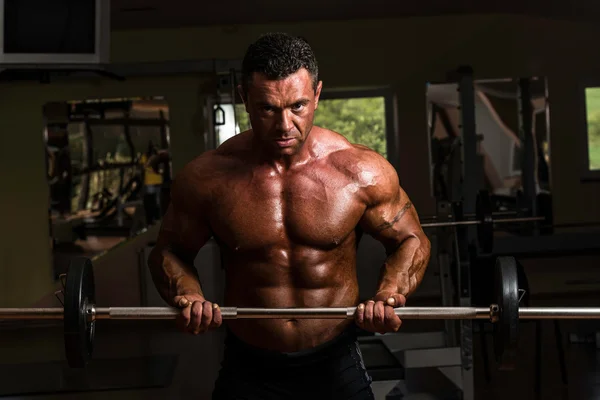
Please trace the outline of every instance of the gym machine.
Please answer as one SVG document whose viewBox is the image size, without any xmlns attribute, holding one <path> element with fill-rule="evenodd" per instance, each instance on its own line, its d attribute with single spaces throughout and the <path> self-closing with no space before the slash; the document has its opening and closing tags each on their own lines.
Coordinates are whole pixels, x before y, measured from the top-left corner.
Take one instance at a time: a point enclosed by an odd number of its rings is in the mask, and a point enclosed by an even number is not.
<svg viewBox="0 0 600 400">
<path fill-rule="evenodd" d="M 433 105 L 432 118 L 438 118 L 449 134 L 449 138 L 442 141 L 432 139 L 432 145 L 434 168 L 433 185 L 436 201 L 437 215 L 421 218 L 423 228 L 436 228 L 436 259 L 439 270 L 442 306 L 470 307 L 472 302 L 471 277 L 474 262 L 478 257 L 491 255 L 494 249 L 494 228 L 500 223 L 513 223 L 528 227 L 538 224 L 552 224 L 551 207 L 546 207 L 540 216 L 535 205 L 535 188 L 533 149 L 530 96 L 528 80 L 524 79 L 519 80 L 520 130 L 521 140 L 524 145 L 522 176 L 524 189 L 514 210 L 495 212 L 492 197 L 485 189 L 484 164 L 483 156 L 478 151 L 482 137 L 476 132 L 475 93 L 473 70 L 469 67 L 459 67 L 450 79 L 457 83 L 460 117 L 459 132 L 455 132 L 444 112 Z M 430 367 L 449 364 L 443 358 L 444 350 L 460 349 L 452 353 L 459 359 L 449 363 L 460 368 L 460 374 L 455 367 L 451 374 L 446 367 L 444 375 L 456 385 L 456 398 L 474 399 L 473 360 L 473 325 L 471 320 L 446 320 L 444 329 L 445 343 L 439 350 L 439 359 L 431 357 Z M 405 383 L 402 395 L 408 395 Z M 436 121 L 432 121 L 432 133 Z"/>
<path fill-rule="evenodd" d="M 507 211 L 495 211 L 502 196 L 490 196 L 484 189 L 483 158 L 478 152 L 480 136 L 476 134 L 473 71 L 469 68 L 459 68 L 454 80 L 458 83 L 460 114 L 460 132 L 452 132 L 452 128 L 443 111 L 434 109 L 434 115 L 439 118 L 451 137 L 442 141 L 432 139 L 433 160 L 435 164 L 433 181 L 438 214 L 422 218 L 423 221 L 442 221 L 436 233 L 437 257 L 440 272 L 442 303 L 448 305 L 468 306 L 472 300 L 472 293 L 470 289 L 471 275 L 481 258 L 503 255 L 512 255 L 513 243 L 518 243 L 519 253 L 525 253 L 520 248 L 526 247 L 528 243 L 549 243 L 535 252 L 542 252 L 556 244 L 555 250 L 566 246 L 553 239 L 554 228 L 551 196 L 547 191 L 547 166 L 533 132 L 532 86 L 536 83 L 527 77 L 516 81 L 514 97 L 518 105 L 521 174 L 522 190 L 518 191 Z M 461 352 L 461 398 L 470 399 L 474 397 L 473 388 L 472 340 L 474 330 L 470 322 L 448 320 L 446 326 L 447 346 L 459 345 Z M 467 225 L 473 216 L 480 222 L 487 218 L 495 221 L 518 224 L 515 236 L 499 240 L 500 246 L 494 242 L 494 228 L 497 224 L 485 223 L 464 228 L 448 229 L 443 222 L 451 220 Z M 596 246 L 597 238 L 589 238 L 572 247 Z M 564 383 L 567 379 L 562 348 L 558 347 Z M 558 346 L 560 346 L 560 329 L 555 318 L 555 328 Z M 480 220 L 482 204 L 487 216 Z M 476 199 L 476 211 L 473 215 L 473 199 Z M 435 226 L 436 222 L 422 224 L 426 226 Z M 539 390 L 539 375 L 535 385 Z M 478 327 L 483 329 L 483 324 L 478 323 Z M 540 327 L 538 320 L 538 336 Z"/>
</svg>

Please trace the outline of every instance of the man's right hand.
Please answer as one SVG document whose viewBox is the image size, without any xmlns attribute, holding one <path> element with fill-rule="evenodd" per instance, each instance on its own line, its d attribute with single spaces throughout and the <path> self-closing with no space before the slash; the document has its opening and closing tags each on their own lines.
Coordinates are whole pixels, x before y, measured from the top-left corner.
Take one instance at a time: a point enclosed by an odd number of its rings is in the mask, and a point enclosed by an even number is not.
<svg viewBox="0 0 600 400">
<path fill-rule="evenodd" d="M 222 320 L 221 312 L 218 305 L 205 300 L 200 294 L 188 294 L 174 297 L 174 303 L 181 309 L 181 313 L 177 316 L 177 325 L 182 331 L 191 333 L 195 335 L 206 332 L 207 330 L 217 328 L 221 326 Z"/>
</svg>

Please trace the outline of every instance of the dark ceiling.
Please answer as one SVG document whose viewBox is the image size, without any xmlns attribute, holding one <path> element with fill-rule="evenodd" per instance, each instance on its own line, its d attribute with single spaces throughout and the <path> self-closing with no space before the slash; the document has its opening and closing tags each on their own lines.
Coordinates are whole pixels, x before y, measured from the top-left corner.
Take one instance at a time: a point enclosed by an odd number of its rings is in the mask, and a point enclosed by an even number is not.
<svg viewBox="0 0 600 400">
<path fill-rule="evenodd" d="M 482 13 L 501 13 L 536 16 L 572 20 L 595 21 L 600 20 L 600 0 L 505 0 L 501 2 L 474 0 L 441 0 L 419 1 L 387 0 L 304 0 L 293 2 L 274 0 L 227 0 L 223 1 L 189 0 L 110 0 L 112 9 L 112 29 L 169 28 L 188 26 L 202 26 L 220 24 L 236 24 L 303 21 L 310 20 L 336 20 L 366 18 L 380 18 Z"/>
</svg>

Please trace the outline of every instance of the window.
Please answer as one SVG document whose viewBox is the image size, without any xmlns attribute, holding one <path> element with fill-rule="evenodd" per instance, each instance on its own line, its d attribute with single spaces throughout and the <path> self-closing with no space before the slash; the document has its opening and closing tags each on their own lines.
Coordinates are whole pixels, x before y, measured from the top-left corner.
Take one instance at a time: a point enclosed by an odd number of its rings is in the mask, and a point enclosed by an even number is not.
<svg viewBox="0 0 600 400">
<path fill-rule="evenodd" d="M 600 170 L 600 87 L 590 87 L 585 89 L 586 111 L 587 130 L 588 142 L 588 169 L 592 171 Z"/>
<path fill-rule="evenodd" d="M 235 135 L 250 129 L 250 124 L 249 119 L 243 104 L 235 104 L 235 118 L 234 115 L 234 106 L 230 103 L 225 104 L 215 105 L 214 104 L 213 109 L 216 113 L 217 107 L 221 108 L 222 112 L 219 112 L 219 118 L 222 125 L 215 125 L 216 147 L 220 146 L 224 142 Z M 234 125 L 234 120 L 236 121 Z"/>
<path fill-rule="evenodd" d="M 364 97 L 356 96 L 333 97 L 323 96 L 319 102 L 319 106 L 315 113 L 314 124 L 337 132 L 345 136 L 350 142 L 364 145 L 376 151 L 383 156 L 387 158 L 387 132 L 385 100 L 385 96 L 374 96 Z M 220 104 L 225 117 L 223 125 L 215 125 L 216 143 L 217 147 L 232 136 L 251 128 L 249 119 L 243 104 L 235 104 L 235 125 L 234 122 L 234 109 L 231 104 Z M 213 109 L 217 108 L 216 104 Z"/>
<path fill-rule="evenodd" d="M 387 157 L 386 125 L 385 102 L 385 98 L 381 96 L 379 97 L 363 97 L 324 99 L 320 100 L 318 109 L 315 113 L 314 124 L 321 127 L 335 131 L 345 136 L 350 142 L 364 145 L 376 151 L 383 156 Z"/>
</svg>

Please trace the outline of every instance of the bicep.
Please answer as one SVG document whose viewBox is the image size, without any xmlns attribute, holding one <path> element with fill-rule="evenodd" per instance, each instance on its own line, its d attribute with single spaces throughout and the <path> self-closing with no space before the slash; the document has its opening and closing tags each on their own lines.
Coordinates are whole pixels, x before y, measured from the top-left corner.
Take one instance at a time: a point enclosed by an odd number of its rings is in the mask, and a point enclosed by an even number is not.
<svg viewBox="0 0 600 400">
<path fill-rule="evenodd" d="M 410 199 L 406 193 L 398 184 L 391 188 L 382 188 L 376 196 L 377 200 L 368 206 L 365 211 L 361 220 L 361 228 L 366 232 L 383 243 L 387 250 L 393 249 L 410 237 L 418 236 L 422 231 L 417 213 Z"/>
</svg>

